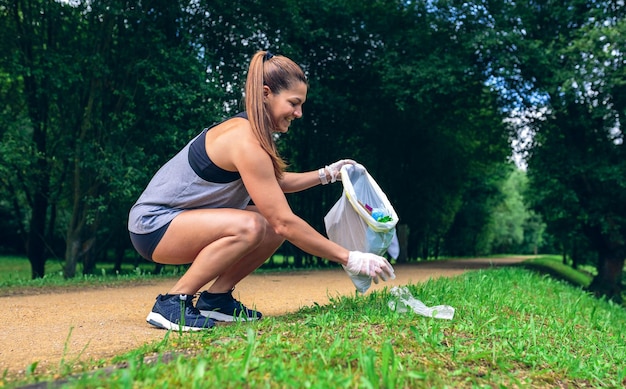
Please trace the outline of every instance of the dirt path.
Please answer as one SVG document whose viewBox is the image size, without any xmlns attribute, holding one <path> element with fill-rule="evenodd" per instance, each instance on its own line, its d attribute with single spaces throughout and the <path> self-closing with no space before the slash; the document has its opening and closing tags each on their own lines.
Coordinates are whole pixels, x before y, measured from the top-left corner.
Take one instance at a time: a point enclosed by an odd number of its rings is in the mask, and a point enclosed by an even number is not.
<svg viewBox="0 0 626 389">
<path fill-rule="evenodd" d="M 90 289 L 49 294 L 0 297 L 0 303 L 3 308 L 0 313 L 0 374 L 6 371 L 12 376 L 22 374 L 29 365 L 38 361 L 37 371 L 57 368 L 61 362 L 96 360 L 112 357 L 147 343 L 163 339 L 166 332 L 147 325 L 145 318 L 152 306 L 157 295 L 168 291 L 175 281 L 169 280 L 146 285 L 117 288 Z M 294 311 L 306 306 L 327 304 L 330 297 L 354 294 L 354 287 L 344 271 L 339 267 L 333 270 L 264 274 L 253 274 L 239 283 L 235 291 L 235 296 L 248 306 L 255 307 L 266 316 L 275 316 Z M 498 265 L 507 265 L 522 261 L 525 257 L 479 259 L 431 262 L 395 266 L 397 278 L 393 281 L 372 286 L 371 290 L 423 281 L 443 276 L 455 276 L 466 271 Z"/>
</svg>

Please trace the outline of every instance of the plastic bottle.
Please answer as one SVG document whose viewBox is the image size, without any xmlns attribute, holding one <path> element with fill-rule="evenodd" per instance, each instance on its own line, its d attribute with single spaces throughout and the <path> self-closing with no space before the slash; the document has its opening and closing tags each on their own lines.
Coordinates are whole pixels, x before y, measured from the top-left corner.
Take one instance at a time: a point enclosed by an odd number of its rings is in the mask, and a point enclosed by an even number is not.
<svg viewBox="0 0 626 389">
<path fill-rule="evenodd" d="M 371 216 L 377 221 L 385 216 L 386 216 L 386 214 L 384 210 L 380 208 L 374 208 L 372 211 Z"/>
<path fill-rule="evenodd" d="M 453 307 L 446 305 L 437 305 L 439 306 L 428 307 L 419 300 L 415 299 L 406 287 L 393 287 L 390 291 L 392 295 L 397 298 L 389 301 L 389 307 L 399 313 L 405 313 L 409 311 L 409 309 L 418 314 L 423 316 L 451 320 L 454 316 L 455 310 Z"/>
</svg>

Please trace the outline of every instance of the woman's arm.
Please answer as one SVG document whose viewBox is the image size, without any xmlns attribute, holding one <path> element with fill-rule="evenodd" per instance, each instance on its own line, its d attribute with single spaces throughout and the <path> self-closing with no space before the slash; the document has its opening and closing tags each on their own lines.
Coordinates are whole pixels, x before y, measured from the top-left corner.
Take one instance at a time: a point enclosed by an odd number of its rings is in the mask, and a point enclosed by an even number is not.
<svg viewBox="0 0 626 389">
<path fill-rule="evenodd" d="M 341 167 L 347 164 L 353 165 L 357 163 L 350 159 L 344 159 L 314 171 L 299 173 L 285 173 L 279 184 L 284 193 L 291 193 L 301 191 L 310 188 L 319 184 L 325 184 L 334 182 L 340 178 L 340 171 Z"/>
<path fill-rule="evenodd" d="M 284 193 L 292 193 L 297 192 L 308 189 L 322 183 L 321 182 L 318 171 L 311 171 L 307 172 L 297 173 L 288 172 L 284 173 L 283 179 L 279 182 L 281 188 Z"/>
<path fill-rule="evenodd" d="M 348 264 L 349 251 L 337 244 L 327 239 L 302 219 L 293 213 L 289 206 L 281 186 L 275 176 L 271 160 L 267 154 L 259 145 L 252 141 L 241 142 L 236 146 L 237 150 L 233 155 L 233 162 L 236 166 L 248 191 L 258 210 L 267 220 L 276 233 L 306 252 L 344 265 Z M 314 181 L 319 179 L 316 171 L 297 174 L 288 179 L 288 186 L 295 187 L 303 187 L 316 185 Z"/>
<path fill-rule="evenodd" d="M 344 265 L 345 270 L 352 276 L 361 275 L 371 276 L 376 284 L 379 277 L 384 280 L 395 278 L 393 268 L 385 258 L 369 253 L 350 251 L 331 241 L 323 236 L 302 219 L 293 213 L 287 202 L 283 190 L 275 176 L 273 166 L 269 156 L 256 142 L 245 142 L 245 145 L 237 147 L 238 151 L 235 154 L 234 162 L 250 195 L 258 210 L 265 218 L 276 233 L 306 252 Z M 300 175 L 302 186 L 312 181 L 311 172 Z"/>
</svg>

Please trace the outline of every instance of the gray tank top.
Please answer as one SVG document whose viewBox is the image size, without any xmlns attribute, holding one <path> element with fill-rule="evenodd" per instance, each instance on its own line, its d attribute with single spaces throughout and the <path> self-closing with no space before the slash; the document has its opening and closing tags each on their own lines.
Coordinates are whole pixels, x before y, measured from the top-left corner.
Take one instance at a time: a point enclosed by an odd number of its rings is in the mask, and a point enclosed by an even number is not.
<svg viewBox="0 0 626 389">
<path fill-rule="evenodd" d="M 154 231 L 164 226 L 185 210 L 209 208 L 230 208 L 243 209 L 250 203 L 250 197 L 238 173 L 225 171 L 213 164 L 206 153 L 198 152 L 203 149 L 206 132 L 210 129 L 205 129 L 202 133 L 193 139 L 177 154 L 158 170 L 129 212 L 128 231 L 138 234 L 146 234 Z M 247 118 L 243 113 L 236 116 Z"/>
</svg>

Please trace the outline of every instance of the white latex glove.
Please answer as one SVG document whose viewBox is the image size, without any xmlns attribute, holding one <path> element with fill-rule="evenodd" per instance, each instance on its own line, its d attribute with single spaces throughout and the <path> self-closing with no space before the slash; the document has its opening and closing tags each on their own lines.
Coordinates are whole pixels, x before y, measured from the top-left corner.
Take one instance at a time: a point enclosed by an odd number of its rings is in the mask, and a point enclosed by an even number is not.
<svg viewBox="0 0 626 389">
<path fill-rule="evenodd" d="M 358 164 L 353 160 L 349 159 L 343 159 L 329 165 L 325 166 L 325 168 L 328 172 L 330 176 L 330 183 L 333 183 L 337 181 L 341 181 L 341 176 L 340 172 L 341 168 L 345 165 L 354 165 Z"/>
<path fill-rule="evenodd" d="M 379 277 L 384 281 L 391 279 L 395 279 L 395 274 L 392 265 L 383 257 L 370 253 L 365 253 L 357 251 L 350 251 L 349 256 L 348 263 L 343 267 L 350 276 L 363 276 L 370 277 L 377 284 L 379 281 Z"/>
</svg>

